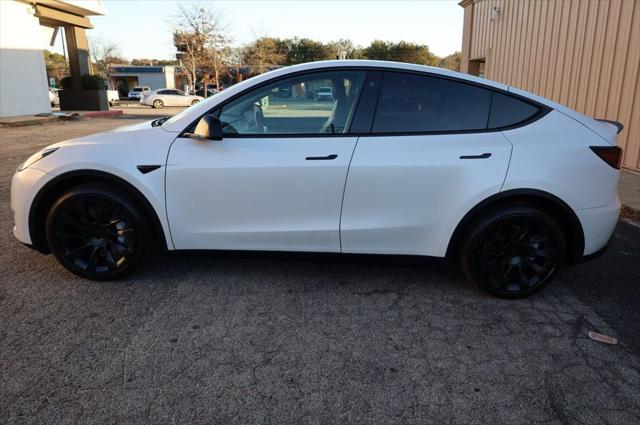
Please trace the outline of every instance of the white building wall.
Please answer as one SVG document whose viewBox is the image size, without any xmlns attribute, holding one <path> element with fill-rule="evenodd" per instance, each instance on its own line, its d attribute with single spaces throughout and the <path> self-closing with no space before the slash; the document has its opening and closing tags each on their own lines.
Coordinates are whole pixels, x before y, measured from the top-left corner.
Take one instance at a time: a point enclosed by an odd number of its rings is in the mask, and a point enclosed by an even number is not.
<svg viewBox="0 0 640 425">
<path fill-rule="evenodd" d="M 138 76 L 138 85 L 143 86 L 149 86 L 151 90 L 159 89 L 161 88 L 166 88 L 164 74 L 159 72 L 157 73 L 143 73 L 133 74 Z"/>
<path fill-rule="evenodd" d="M 48 85 L 43 50 L 47 44 L 45 40 L 50 29 L 40 26 L 39 21 L 34 15 L 33 7 L 26 3 L 10 0 L 0 0 L 0 117 L 4 117 L 51 112 L 48 94 Z"/>
</svg>

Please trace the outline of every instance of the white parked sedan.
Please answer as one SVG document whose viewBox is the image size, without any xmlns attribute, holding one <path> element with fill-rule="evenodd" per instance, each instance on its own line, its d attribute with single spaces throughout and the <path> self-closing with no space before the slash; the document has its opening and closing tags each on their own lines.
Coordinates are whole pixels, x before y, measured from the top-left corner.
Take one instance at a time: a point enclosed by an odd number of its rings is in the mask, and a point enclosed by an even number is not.
<svg viewBox="0 0 640 425">
<path fill-rule="evenodd" d="M 194 105 L 204 99 L 203 97 L 194 95 L 189 95 L 180 90 L 163 88 L 165 89 L 154 90 L 146 93 L 143 93 L 140 99 L 140 103 L 157 108 L 161 108 L 167 106 L 189 106 Z"/>
<path fill-rule="evenodd" d="M 503 84 L 437 68 L 378 61 L 326 61 L 283 68 L 249 79 L 168 119 L 161 119 L 50 145 L 27 159 L 13 177 L 11 197 L 16 239 L 44 253 L 52 252 L 69 271 L 90 279 L 113 279 L 133 270 L 158 243 L 170 250 L 262 250 L 411 255 L 459 259 L 467 277 L 485 290 L 502 297 L 522 297 L 547 286 L 561 265 L 593 257 L 606 247 L 617 221 L 620 205 L 616 192 L 621 151 L 615 144 L 621 124 L 593 119 L 550 101 Z M 332 101 L 318 103 L 308 92 L 315 87 L 332 87 Z"/>
</svg>

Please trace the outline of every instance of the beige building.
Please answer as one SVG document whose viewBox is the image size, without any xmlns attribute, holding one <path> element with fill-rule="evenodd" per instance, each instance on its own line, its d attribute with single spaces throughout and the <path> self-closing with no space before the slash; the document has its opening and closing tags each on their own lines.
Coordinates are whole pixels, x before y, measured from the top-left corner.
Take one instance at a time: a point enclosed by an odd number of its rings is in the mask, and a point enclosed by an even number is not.
<svg viewBox="0 0 640 425">
<path fill-rule="evenodd" d="M 640 172 L 640 0 L 464 0 L 459 3 L 464 9 L 464 23 L 461 71 L 499 81 L 546 97 L 593 117 L 620 121 L 625 127 L 619 137 L 619 144 L 624 150 L 623 167 Z"/>
</svg>

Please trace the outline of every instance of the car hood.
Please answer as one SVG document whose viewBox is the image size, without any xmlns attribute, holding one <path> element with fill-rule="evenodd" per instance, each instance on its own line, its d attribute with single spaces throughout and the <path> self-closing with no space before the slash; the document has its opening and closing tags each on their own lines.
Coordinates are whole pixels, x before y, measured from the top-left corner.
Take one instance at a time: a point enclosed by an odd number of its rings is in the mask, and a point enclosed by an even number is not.
<svg viewBox="0 0 640 425">
<path fill-rule="evenodd" d="M 152 124 L 155 119 L 151 120 L 129 125 L 125 125 L 109 130 L 59 142 L 47 147 L 49 148 L 70 146 L 83 145 L 112 145 L 127 144 L 136 145 L 147 144 L 151 146 L 156 142 L 166 139 L 174 139 L 176 135 L 162 130 L 162 126 L 153 127 Z"/>
<path fill-rule="evenodd" d="M 137 164 L 155 164 L 162 165 L 166 163 L 167 153 L 171 144 L 176 139 L 176 134 L 165 131 L 159 126 L 154 128 L 150 121 L 121 127 L 115 129 L 68 140 L 51 145 L 46 148 L 58 148 L 54 154 L 49 155 L 37 162 L 37 166 L 40 170 L 56 175 L 61 173 L 80 169 L 89 170 L 101 170 L 118 174 L 126 170 L 127 173 L 135 172 Z"/>
</svg>

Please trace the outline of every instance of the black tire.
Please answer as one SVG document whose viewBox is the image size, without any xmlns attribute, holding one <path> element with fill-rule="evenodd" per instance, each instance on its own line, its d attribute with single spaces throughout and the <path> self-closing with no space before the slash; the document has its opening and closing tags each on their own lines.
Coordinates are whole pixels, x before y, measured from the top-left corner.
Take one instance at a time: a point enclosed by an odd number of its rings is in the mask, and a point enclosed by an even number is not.
<svg viewBox="0 0 640 425">
<path fill-rule="evenodd" d="M 158 99 L 157 99 L 153 101 L 152 106 L 154 108 L 160 109 L 164 107 L 164 104 L 162 100 Z"/>
<path fill-rule="evenodd" d="M 126 193 L 110 185 L 99 183 L 89 183 L 71 189 L 59 197 L 50 208 L 46 221 L 46 238 L 51 251 L 62 265 L 70 271 L 82 277 L 93 280 L 110 280 L 120 278 L 133 270 L 147 256 L 149 243 L 152 239 L 152 232 L 142 208 Z"/>
<path fill-rule="evenodd" d="M 195 104 L 199 103 L 200 100 L 196 99 L 195 99 L 191 102 L 191 106 L 195 105 Z"/>
<path fill-rule="evenodd" d="M 468 236 L 462 245 L 461 256 L 462 267 L 467 278 L 479 286 L 482 290 L 502 298 L 521 298 L 532 294 L 546 287 L 553 279 L 559 268 L 564 263 L 565 249 L 565 240 L 560 226 L 548 213 L 534 206 L 526 205 L 517 205 L 495 208 L 486 212 L 471 223 L 466 232 Z"/>
</svg>

